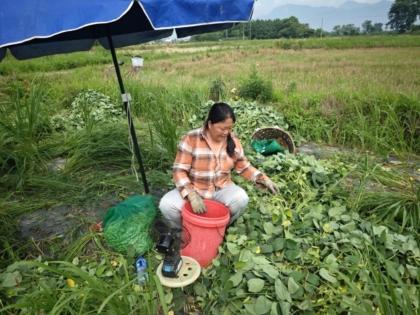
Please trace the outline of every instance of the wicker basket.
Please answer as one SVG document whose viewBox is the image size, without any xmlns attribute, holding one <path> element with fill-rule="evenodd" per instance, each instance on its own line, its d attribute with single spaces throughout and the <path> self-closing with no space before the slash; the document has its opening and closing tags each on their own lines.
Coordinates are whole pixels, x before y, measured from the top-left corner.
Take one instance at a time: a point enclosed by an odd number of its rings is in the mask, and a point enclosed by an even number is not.
<svg viewBox="0 0 420 315">
<path fill-rule="evenodd" d="M 289 152 L 294 154 L 296 151 L 295 145 L 293 140 L 289 133 L 278 127 L 268 127 L 266 128 L 261 128 L 256 130 L 251 137 L 252 140 L 254 140 L 275 139 L 279 144 L 285 148 L 287 148 Z"/>
</svg>

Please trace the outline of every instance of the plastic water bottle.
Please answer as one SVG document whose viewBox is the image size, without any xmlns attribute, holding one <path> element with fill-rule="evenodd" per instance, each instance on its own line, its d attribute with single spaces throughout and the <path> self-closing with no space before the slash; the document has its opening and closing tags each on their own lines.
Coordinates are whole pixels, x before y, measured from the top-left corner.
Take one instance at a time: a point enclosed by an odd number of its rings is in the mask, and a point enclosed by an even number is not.
<svg viewBox="0 0 420 315">
<path fill-rule="evenodd" d="M 148 279 L 147 267 L 147 263 L 146 259 L 142 256 L 139 256 L 136 260 L 135 264 L 137 277 L 137 281 L 139 285 L 145 285 Z"/>
</svg>

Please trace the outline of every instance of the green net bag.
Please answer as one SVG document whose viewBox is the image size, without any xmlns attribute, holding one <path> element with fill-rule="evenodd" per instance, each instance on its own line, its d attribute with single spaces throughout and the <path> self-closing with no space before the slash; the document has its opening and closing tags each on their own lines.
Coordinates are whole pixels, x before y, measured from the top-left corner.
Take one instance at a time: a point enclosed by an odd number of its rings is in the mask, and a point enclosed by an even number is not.
<svg viewBox="0 0 420 315">
<path fill-rule="evenodd" d="M 119 252 L 126 254 L 130 247 L 138 255 L 143 254 L 151 248 L 153 242 L 149 232 L 157 212 L 156 203 L 154 197 L 149 195 L 135 195 L 130 197 L 126 200 L 109 209 L 106 214 L 103 221 L 105 240 L 110 247 Z"/>
<path fill-rule="evenodd" d="M 293 140 L 291 136 L 288 132 L 284 130 L 279 127 L 275 126 L 276 127 L 268 127 L 260 128 L 255 131 L 251 137 L 251 145 L 255 151 L 264 155 L 268 155 L 287 151 L 292 154 L 296 153 L 296 148 Z"/>
<path fill-rule="evenodd" d="M 275 139 L 263 139 L 261 140 L 254 140 L 251 142 L 251 146 L 253 147 L 255 151 L 263 155 L 269 155 L 274 154 L 280 152 L 284 153 L 285 152 L 285 148 L 278 143 Z"/>
</svg>

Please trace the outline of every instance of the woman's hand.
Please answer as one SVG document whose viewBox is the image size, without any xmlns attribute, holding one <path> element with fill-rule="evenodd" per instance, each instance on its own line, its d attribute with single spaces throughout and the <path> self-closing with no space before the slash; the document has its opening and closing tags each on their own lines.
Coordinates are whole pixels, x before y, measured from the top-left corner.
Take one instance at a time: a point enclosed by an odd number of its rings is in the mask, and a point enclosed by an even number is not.
<svg viewBox="0 0 420 315">
<path fill-rule="evenodd" d="M 260 178 L 262 179 L 257 179 L 256 183 L 261 185 L 268 189 L 272 194 L 276 194 L 278 193 L 278 189 L 276 185 L 268 178 Z"/>
<path fill-rule="evenodd" d="M 187 195 L 187 197 L 190 202 L 193 212 L 197 214 L 201 214 L 206 212 L 206 210 L 207 210 L 203 200 L 199 194 L 197 192 L 193 191 Z"/>
</svg>

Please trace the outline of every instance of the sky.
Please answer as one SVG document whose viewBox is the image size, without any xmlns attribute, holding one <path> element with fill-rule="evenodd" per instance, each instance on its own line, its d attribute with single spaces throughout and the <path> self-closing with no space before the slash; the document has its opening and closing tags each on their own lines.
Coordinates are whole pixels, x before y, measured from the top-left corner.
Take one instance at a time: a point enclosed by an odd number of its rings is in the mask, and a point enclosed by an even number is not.
<svg viewBox="0 0 420 315">
<path fill-rule="evenodd" d="M 257 0 L 255 6 L 255 10 L 263 14 L 269 12 L 276 7 L 286 4 L 306 5 L 313 6 L 338 6 L 350 0 Z M 353 0 L 351 1 L 362 3 L 376 3 L 382 0 Z"/>
</svg>

